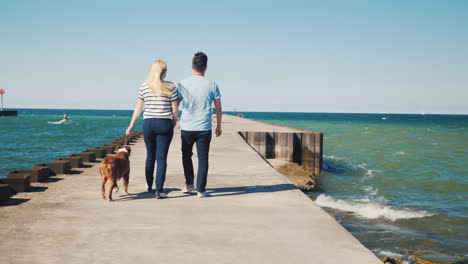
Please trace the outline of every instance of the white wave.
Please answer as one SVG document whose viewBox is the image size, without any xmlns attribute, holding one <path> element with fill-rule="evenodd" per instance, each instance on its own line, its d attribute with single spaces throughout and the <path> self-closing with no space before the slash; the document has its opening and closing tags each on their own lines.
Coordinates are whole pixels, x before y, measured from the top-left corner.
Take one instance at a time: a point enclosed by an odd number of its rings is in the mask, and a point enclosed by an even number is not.
<svg viewBox="0 0 468 264">
<path fill-rule="evenodd" d="M 375 202 L 376 201 L 382 203 L 384 203 L 388 202 L 388 198 L 387 200 L 384 196 L 377 196 L 373 198 Z"/>
<path fill-rule="evenodd" d="M 366 169 L 364 168 L 368 165 L 366 163 L 362 163 L 358 165 L 354 165 L 357 167 L 362 169 Z"/>
<path fill-rule="evenodd" d="M 365 176 L 370 177 L 368 178 L 373 178 L 374 177 L 373 172 L 376 170 L 373 170 L 367 169 Z"/>
<path fill-rule="evenodd" d="M 407 154 L 403 151 L 399 151 L 399 152 L 394 153 L 397 155 L 403 155 Z"/>
<path fill-rule="evenodd" d="M 383 250 L 381 250 L 377 252 L 380 254 L 380 255 L 388 257 L 401 259 L 404 256 L 401 254 L 389 251 Z"/>
<path fill-rule="evenodd" d="M 325 158 L 333 160 L 343 160 L 344 158 L 338 156 L 332 155 L 324 155 L 324 159 Z"/>
<path fill-rule="evenodd" d="M 378 194 L 378 189 L 371 186 L 366 186 L 362 189 L 368 193 L 368 195 L 374 196 Z"/>
<path fill-rule="evenodd" d="M 399 209 L 389 206 L 381 204 L 371 201 L 368 199 L 353 200 L 353 201 L 335 198 L 324 194 L 320 194 L 315 201 L 316 204 L 322 207 L 326 207 L 335 209 L 343 211 L 352 212 L 359 216 L 364 218 L 371 219 L 384 218 L 393 221 L 400 219 L 406 219 L 419 218 L 434 215 L 426 211 L 420 211 L 405 209 Z"/>
</svg>

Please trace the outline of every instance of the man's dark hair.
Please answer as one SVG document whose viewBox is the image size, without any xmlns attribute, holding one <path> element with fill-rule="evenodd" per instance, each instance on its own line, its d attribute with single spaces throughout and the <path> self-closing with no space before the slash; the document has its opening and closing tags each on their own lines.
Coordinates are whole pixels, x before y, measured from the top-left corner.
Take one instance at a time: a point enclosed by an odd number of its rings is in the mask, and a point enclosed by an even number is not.
<svg viewBox="0 0 468 264">
<path fill-rule="evenodd" d="M 197 52 L 194 56 L 192 62 L 193 68 L 198 72 L 203 72 L 206 70 L 207 66 L 208 58 L 206 54 L 202 52 Z"/>
</svg>

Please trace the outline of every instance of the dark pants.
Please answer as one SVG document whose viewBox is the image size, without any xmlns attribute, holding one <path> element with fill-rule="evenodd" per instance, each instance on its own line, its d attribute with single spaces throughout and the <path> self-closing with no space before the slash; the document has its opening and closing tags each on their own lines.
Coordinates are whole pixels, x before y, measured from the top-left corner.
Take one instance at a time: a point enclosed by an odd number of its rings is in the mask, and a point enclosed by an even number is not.
<svg viewBox="0 0 468 264">
<path fill-rule="evenodd" d="M 155 161 L 157 161 L 156 178 L 156 192 L 163 192 L 163 188 L 166 176 L 167 162 L 167 156 L 169 148 L 173 135 L 173 121 L 170 119 L 148 118 L 144 119 L 143 128 L 143 135 L 147 151 L 147 155 L 145 169 L 145 174 L 148 188 L 151 188 L 154 179 L 153 175 L 154 173 Z"/>
<path fill-rule="evenodd" d="M 197 188 L 197 192 L 204 192 L 206 187 L 207 181 L 208 167 L 208 158 L 210 145 L 212 134 L 211 130 L 201 131 L 189 131 L 181 130 L 182 148 L 182 157 L 184 170 L 184 174 L 186 179 L 186 184 L 194 185 L 194 173 L 192 159 L 193 151 L 192 153 L 194 142 L 196 144 L 198 159 Z"/>
</svg>

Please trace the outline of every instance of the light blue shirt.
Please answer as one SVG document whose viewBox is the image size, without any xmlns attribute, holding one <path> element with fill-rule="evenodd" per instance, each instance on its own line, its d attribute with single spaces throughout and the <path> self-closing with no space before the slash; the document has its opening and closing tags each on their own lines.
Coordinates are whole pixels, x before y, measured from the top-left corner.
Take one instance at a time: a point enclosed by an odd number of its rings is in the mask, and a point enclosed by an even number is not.
<svg viewBox="0 0 468 264">
<path fill-rule="evenodd" d="M 180 126 L 181 130 L 195 131 L 212 130 L 212 106 L 214 99 L 217 99 L 221 97 L 218 86 L 215 82 L 209 80 L 203 76 L 192 76 L 180 81 L 177 85 L 177 94 L 179 99 L 181 99 L 181 106 L 182 114 L 180 120 Z"/>
</svg>

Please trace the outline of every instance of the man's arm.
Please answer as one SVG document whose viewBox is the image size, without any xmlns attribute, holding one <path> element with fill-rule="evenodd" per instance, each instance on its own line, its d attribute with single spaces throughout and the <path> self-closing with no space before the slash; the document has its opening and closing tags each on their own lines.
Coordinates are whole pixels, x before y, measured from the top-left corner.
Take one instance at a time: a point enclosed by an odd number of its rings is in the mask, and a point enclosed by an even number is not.
<svg viewBox="0 0 468 264">
<path fill-rule="evenodd" d="M 217 121 L 217 125 L 215 133 L 217 137 L 221 136 L 222 132 L 221 124 L 222 122 L 222 111 L 221 100 L 219 97 L 218 99 L 214 99 L 214 103 L 216 110 Z"/>
</svg>

